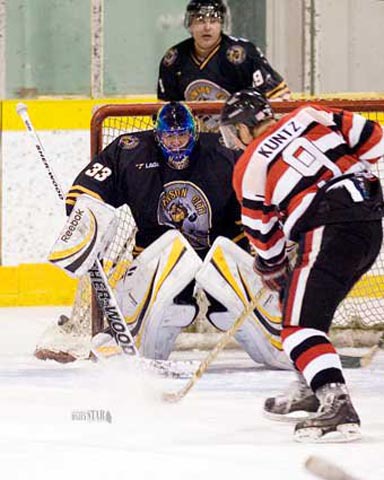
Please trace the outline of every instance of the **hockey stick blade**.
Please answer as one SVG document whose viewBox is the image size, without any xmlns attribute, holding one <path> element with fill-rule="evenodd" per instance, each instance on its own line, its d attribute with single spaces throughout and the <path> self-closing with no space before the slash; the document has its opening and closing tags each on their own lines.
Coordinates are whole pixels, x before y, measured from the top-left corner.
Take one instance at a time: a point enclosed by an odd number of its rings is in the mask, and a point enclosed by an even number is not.
<svg viewBox="0 0 384 480">
<path fill-rule="evenodd" d="M 376 344 L 370 348 L 367 352 L 361 355 L 340 355 L 341 363 L 344 368 L 362 368 L 366 367 L 371 364 L 374 358 L 380 349 L 384 348 L 384 333 L 382 335 Z"/>
<path fill-rule="evenodd" d="M 218 354 L 228 343 L 233 336 L 256 307 L 261 296 L 264 292 L 266 290 L 262 287 L 256 295 L 247 306 L 229 329 L 224 333 L 222 335 L 220 339 L 214 347 L 209 353 L 201 362 L 199 366 L 191 378 L 180 390 L 173 392 L 165 392 L 162 396 L 162 400 L 169 403 L 176 403 L 183 399 L 201 377 Z"/>
<path fill-rule="evenodd" d="M 304 465 L 307 470 L 315 476 L 324 480 L 360 480 L 356 477 L 352 476 L 340 467 L 329 461 L 319 456 L 314 455 L 308 457 Z"/>
</svg>

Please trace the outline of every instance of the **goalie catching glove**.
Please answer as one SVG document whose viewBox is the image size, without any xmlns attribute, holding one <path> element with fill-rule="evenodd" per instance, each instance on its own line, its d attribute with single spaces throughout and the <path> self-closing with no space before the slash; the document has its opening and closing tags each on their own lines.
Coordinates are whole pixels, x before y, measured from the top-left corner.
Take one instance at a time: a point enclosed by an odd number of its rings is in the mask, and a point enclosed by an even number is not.
<svg viewBox="0 0 384 480">
<path fill-rule="evenodd" d="M 289 272 L 289 263 L 287 258 L 284 258 L 281 262 L 274 264 L 270 265 L 264 260 L 260 256 L 256 256 L 253 267 L 254 271 L 260 276 L 262 283 L 265 287 L 273 291 L 281 292 L 285 287 L 287 283 Z"/>
<path fill-rule="evenodd" d="M 71 276 L 80 277 L 87 273 L 94 263 L 98 256 L 102 256 L 116 232 L 118 223 L 118 219 L 115 209 L 101 201 L 84 194 L 79 197 L 66 223 L 57 240 L 53 246 L 49 255 L 48 260 L 62 269 Z"/>
</svg>

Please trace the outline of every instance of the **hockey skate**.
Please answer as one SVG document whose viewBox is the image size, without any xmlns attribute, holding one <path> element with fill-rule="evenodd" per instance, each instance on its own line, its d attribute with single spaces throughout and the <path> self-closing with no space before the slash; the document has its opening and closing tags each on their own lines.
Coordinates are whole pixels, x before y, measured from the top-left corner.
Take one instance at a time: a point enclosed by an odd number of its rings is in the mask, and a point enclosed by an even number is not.
<svg viewBox="0 0 384 480">
<path fill-rule="evenodd" d="M 301 375 L 298 375 L 298 380 L 290 385 L 286 393 L 278 396 L 266 399 L 264 406 L 264 415 L 270 419 L 284 421 L 297 421 L 304 418 L 310 418 L 314 416 L 318 410 L 320 403 L 313 391 L 307 385 L 304 379 Z"/>
<path fill-rule="evenodd" d="M 356 440 L 361 437 L 360 430 L 360 420 L 351 402 L 346 386 L 344 384 L 334 383 L 325 385 L 316 391 L 316 394 L 319 399 L 321 404 L 318 415 L 313 418 L 302 421 L 296 424 L 294 435 L 295 440 L 299 442 L 346 442 Z"/>
</svg>

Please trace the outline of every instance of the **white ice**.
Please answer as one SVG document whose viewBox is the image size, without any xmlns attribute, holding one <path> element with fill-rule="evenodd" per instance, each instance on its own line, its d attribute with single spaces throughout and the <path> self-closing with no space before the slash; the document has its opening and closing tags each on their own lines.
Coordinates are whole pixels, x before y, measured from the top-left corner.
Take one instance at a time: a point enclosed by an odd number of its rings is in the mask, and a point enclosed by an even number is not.
<svg viewBox="0 0 384 480">
<path fill-rule="evenodd" d="M 252 363 L 242 352 L 228 351 L 222 353 L 212 367 L 179 404 L 164 404 L 160 399 L 161 392 L 180 388 L 185 380 L 160 379 L 136 373 L 130 369 L 126 361 L 110 361 L 100 365 L 86 361 L 64 365 L 36 360 L 32 355 L 37 338 L 50 322 L 54 322 L 60 313 L 67 313 L 65 308 L 2 308 L 0 312 L 0 478 L 8 479 L 69 480 L 85 479 L 174 480 L 223 479 L 238 480 L 301 480 L 315 478 L 302 467 L 308 455 L 318 455 L 337 464 L 358 478 L 366 480 L 383 480 L 384 473 L 384 351 L 379 353 L 369 368 L 345 371 L 354 402 L 362 420 L 363 440 L 348 444 L 299 445 L 292 440 L 292 424 L 273 422 L 263 417 L 261 412 L 264 399 L 286 387 L 293 378 L 290 372 L 269 371 Z M 112 418 L 111 423 L 73 420 L 73 411 L 108 410 Z M 189 352 L 189 359 L 202 355 L 197 352 Z"/>
</svg>

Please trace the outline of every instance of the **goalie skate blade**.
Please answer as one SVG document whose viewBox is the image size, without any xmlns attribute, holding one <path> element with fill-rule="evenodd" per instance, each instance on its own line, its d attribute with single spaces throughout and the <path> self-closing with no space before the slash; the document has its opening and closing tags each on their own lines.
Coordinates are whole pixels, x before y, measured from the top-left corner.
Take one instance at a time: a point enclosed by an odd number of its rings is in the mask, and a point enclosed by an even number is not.
<svg viewBox="0 0 384 480">
<path fill-rule="evenodd" d="M 345 424 L 338 426 L 336 431 L 325 433 L 324 434 L 323 429 L 316 427 L 310 427 L 301 429 L 295 432 L 294 436 L 294 440 L 300 443 L 339 443 L 350 442 L 358 440 L 361 438 L 361 433 L 359 425 L 355 424 Z"/>
</svg>

